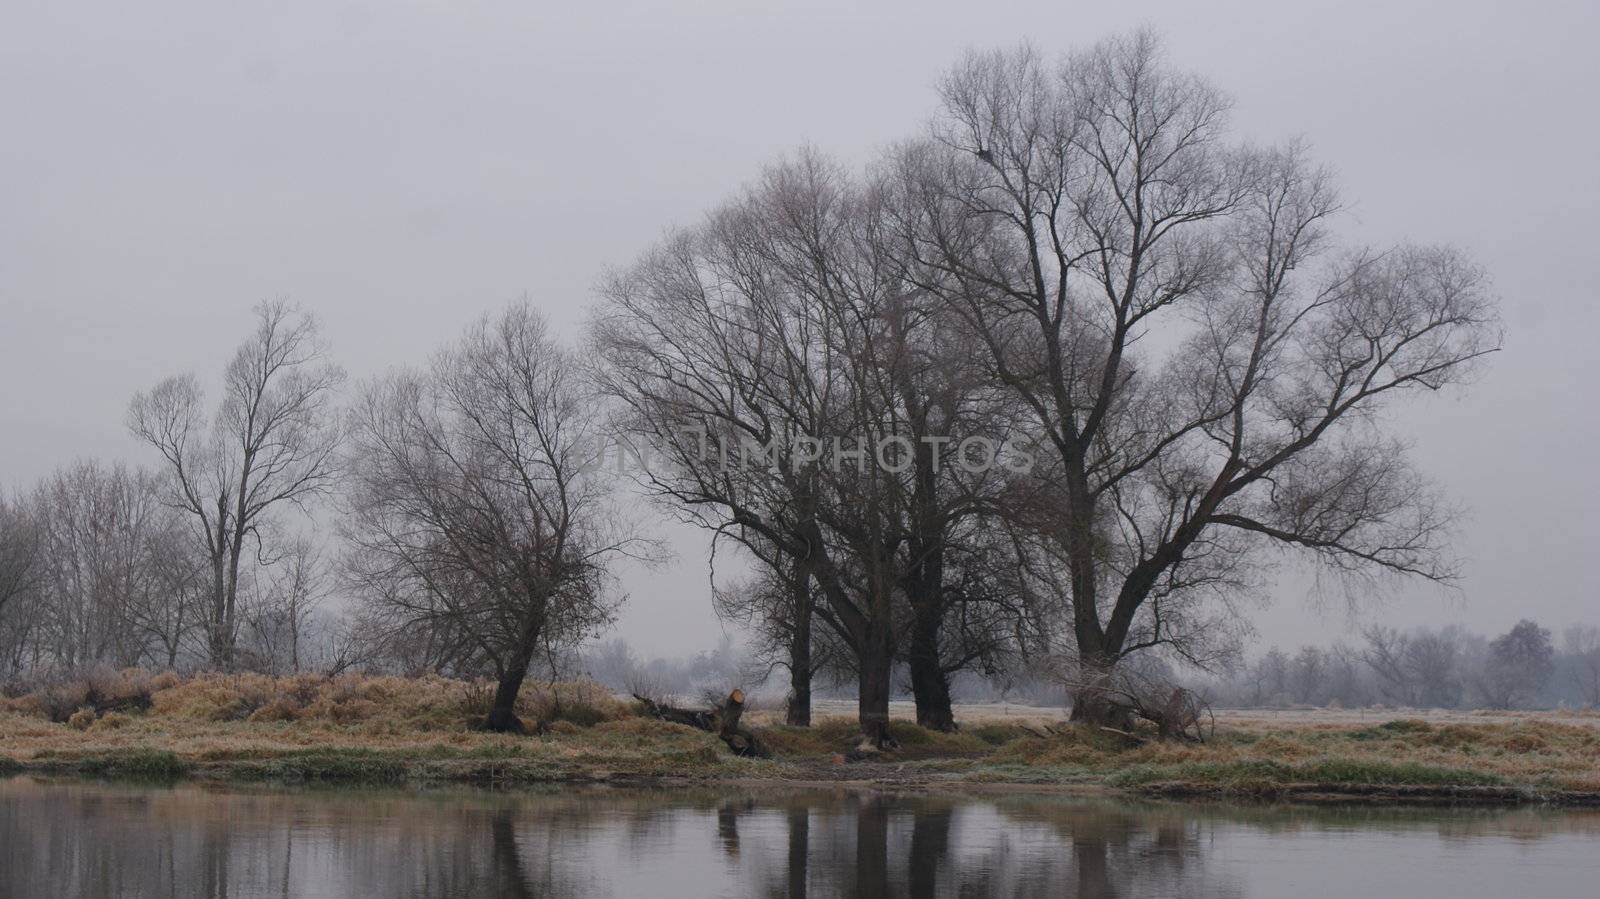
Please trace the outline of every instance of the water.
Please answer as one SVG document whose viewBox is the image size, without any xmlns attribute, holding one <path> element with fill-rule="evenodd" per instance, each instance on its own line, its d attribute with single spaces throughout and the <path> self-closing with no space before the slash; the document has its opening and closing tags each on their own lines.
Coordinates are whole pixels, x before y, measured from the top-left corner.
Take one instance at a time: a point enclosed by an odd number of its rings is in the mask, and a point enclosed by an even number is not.
<svg viewBox="0 0 1600 899">
<path fill-rule="evenodd" d="M 0 782 L 0 896 L 583 896 L 943 896 L 1422 897 L 1595 895 L 1600 879 L 1600 813 L 1550 810 L 1329 809 L 1128 803 L 1059 797 L 890 795 L 828 790 L 717 793 L 580 789 L 503 793 L 458 789 L 421 791 L 241 789 L 192 784 L 153 786 L 14 778 Z"/>
</svg>

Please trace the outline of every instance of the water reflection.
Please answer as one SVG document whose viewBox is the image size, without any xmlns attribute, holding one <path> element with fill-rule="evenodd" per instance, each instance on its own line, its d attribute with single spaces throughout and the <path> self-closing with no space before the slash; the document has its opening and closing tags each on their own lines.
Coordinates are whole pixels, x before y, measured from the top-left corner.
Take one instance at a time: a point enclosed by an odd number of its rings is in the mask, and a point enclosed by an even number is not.
<svg viewBox="0 0 1600 899">
<path fill-rule="evenodd" d="M 294 895 L 377 896 L 1081 896 L 1451 895 L 1582 895 L 1600 873 L 1600 814 L 1542 811 L 1327 809 L 1130 804 L 1045 797 L 964 798 L 837 791 L 712 793 L 585 790 L 506 793 L 475 791 L 240 790 L 194 785 L 159 787 L 14 778 L 0 783 L 0 896 Z"/>
</svg>

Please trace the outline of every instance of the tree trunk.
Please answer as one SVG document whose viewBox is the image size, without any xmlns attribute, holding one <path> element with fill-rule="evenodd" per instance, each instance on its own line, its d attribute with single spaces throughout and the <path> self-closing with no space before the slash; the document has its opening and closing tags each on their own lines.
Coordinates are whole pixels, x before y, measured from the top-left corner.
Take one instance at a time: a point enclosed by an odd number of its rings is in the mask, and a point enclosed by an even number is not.
<svg viewBox="0 0 1600 899">
<path fill-rule="evenodd" d="M 892 643 L 887 628 L 871 627 L 860 646 L 858 710 L 860 727 L 864 741 L 879 749 L 893 748 L 895 744 L 889 732 L 889 705 L 892 683 Z"/>
<path fill-rule="evenodd" d="M 948 675 L 943 669 L 939 655 L 939 636 L 943 617 L 935 610 L 923 605 L 917 607 L 908 662 L 910 670 L 918 725 L 928 729 L 943 732 L 953 732 L 956 728 L 952 710 Z"/>
<path fill-rule="evenodd" d="M 522 623 L 518 642 L 508 663 L 501 672 L 491 708 L 484 722 L 484 729 L 492 732 L 513 733 L 527 733 L 526 727 L 514 713 L 515 704 L 539 643 L 545 619 L 542 594 L 535 588 L 529 590 L 528 599 L 531 607 Z"/>
<path fill-rule="evenodd" d="M 226 620 L 226 588 L 225 575 L 226 557 L 222 548 L 212 551 L 212 591 L 208 621 L 207 635 L 208 651 L 212 667 L 219 670 L 228 670 L 231 666 L 230 652 L 225 638 Z M 226 535 L 219 522 L 216 539 L 220 542 Z"/>
<path fill-rule="evenodd" d="M 499 678 L 491 707 L 483 723 L 483 729 L 499 733 L 524 733 L 526 728 L 514 712 L 515 704 L 526 676 L 529 659 L 519 652 L 522 664 L 511 664 Z"/>
<path fill-rule="evenodd" d="M 1068 720 L 1106 727 L 1128 730 L 1132 725 L 1132 716 L 1127 706 L 1116 701 L 1111 690 L 1116 659 L 1109 656 L 1081 658 L 1071 691 L 1072 706 Z"/>
<path fill-rule="evenodd" d="M 791 726 L 809 727 L 811 723 L 811 685 L 812 675 L 808 667 L 800 667 L 791 665 L 790 672 L 791 689 L 787 703 L 785 723 Z"/>
<path fill-rule="evenodd" d="M 803 572 L 796 576 L 794 603 L 794 624 L 790 642 L 788 666 L 791 684 L 786 713 L 786 724 L 793 726 L 809 726 L 811 721 L 812 653 L 812 606 L 808 575 Z"/>
</svg>

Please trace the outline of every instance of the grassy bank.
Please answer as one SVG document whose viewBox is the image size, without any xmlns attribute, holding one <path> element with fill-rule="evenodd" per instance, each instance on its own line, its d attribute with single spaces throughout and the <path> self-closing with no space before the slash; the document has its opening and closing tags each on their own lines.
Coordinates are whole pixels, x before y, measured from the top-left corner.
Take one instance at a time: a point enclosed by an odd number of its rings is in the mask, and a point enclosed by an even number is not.
<svg viewBox="0 0 1600 899">
<path fill-rule="evenodd" d="M 0 708 L 0 772 L 119 777 L 382 783 L 453 781 L 498 784 L 581 781 L 694 783 L 739 781 L 850 782 L 911 788 L 981 786 L 1110 789 L 1155 795 L 1353 800 L 1600 803 L 1600 727 L 1532 718 L 1442 724 L 1404 718 L 1371 725 L 1239 723 L 1222 726 L 1206 744 L 1143 741 L 1043 720 L 972 720 L 958 734 L 935 734 L 899 720 L 892 725 L 901 749 L 854 762 L 855 726 L 849 718 L 824 718 L 811 728 L 757 725 L 774 758 L 762 760 L 736 759 L 711 734 L 638 716 L 636 707 L 587 682 L 530 686 L 519 713 L 546 726 L 539 736 L 493 735 L 469 728 L 484 700 L 483 687 L 440 678 L 204 676 L 189 679 L 129 672 L 4 700 Z"/>
</svg>

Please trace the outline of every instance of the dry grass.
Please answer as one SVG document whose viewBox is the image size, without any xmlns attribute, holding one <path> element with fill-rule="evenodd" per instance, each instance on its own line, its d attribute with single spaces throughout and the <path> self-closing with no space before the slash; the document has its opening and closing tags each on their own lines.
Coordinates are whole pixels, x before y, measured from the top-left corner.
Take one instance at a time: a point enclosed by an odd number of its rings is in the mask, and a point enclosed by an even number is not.
<svg viewBox="0 0 1600 899">
<path fill-rule="evenodd" d="M 129 683 L 150 683 L 148 709 L 97 713 L 87 704 L 57 722 L 37 693 L 0 702 L 0 768 L 105 776 L 171 777 L 192 774 L 260 779 L 379 782 L 425 779 L 513 782 L 610 776 L 675 776 L 717 773 L 742 761 L 729 757 L 713 735 L 635 716 L 635 707 L 588 681 L 527 684 L 516 709 L 525 720 L 553 721 L 544 737 L 474 732 L 468 723 L 482 714 L 489 688 L 439 677 L 267 677 L 263 675 L 198 675 L 189 679 L 127 672 Z M 77 685 L 51 687 L 58 694 L 77 694 Z"/>
<path fill-rule="evenodd" d="M 1534 789 L 1600 792 L 1600 729 L 1535 719 L 1438 724 L 1416 719 L 1398 719 L 1370 726 L 1315 725 L 1290 728 L 1268 725 L 1223 727 L 1205 744 L 1151 742 L 1133 748 L 1114 735 L 1069 728 L 1056 738 L 1024 738 L 1003 746 L 991 757 L 998 764 L 1058 767 L 1106 778 L 1119 785 L 1132 786 L 1161 782 L 1213 783 L 1221 786 L 1272 783 L 1467 785 L 1503 784 Z"/>
<path fill-rule="evenodd" d="M 1010 714 L 970 722 L 956 734 L 931 733 L 901 719 L 890 726 L 901 747 L 875 764 L 844 764 L 857 741 L 856 722 L 847 716 L 822 716 L 811 729 L 770 724 L 758 730 L 775 755 L 766 763 L 734 758 L 710 734 L 637 716 L 633 706 L 589 682 L 527 685 L 518 710 L 524 719 L 553 722 L 540 738 L 496 735 L 469 729 L 489 697 L 487 686 L 440 678 L 203 675 L 186 678 L 140 672 L 110 672 L 90 683 L 66 684 L 0 702 L 0 770 L 23 768 L 97 774 L 174 776 L 188 773 L 235 777 L 377 781 L 428 778 L 509 782 L 618 776 L 875 779 L 906 783 L 956 780 L 1103 784 L 1143 790 L 1177 784 L 1230 793 L 1266 793 L 1285 785 L 1403 785 L 1411 787 L 1505 787 L 1541 794 L 1563 791 L 1600 795 L 1600 728 L 1533 715 L 1289 724 L 1268 717 L 1223 721 L 1207 744 L 1149 741 L 1135 745 L 1115 734 Z"/>
<path fill-rule="evenodd" d="M 316 752 L 339 754 L 379 752 L 391 755 L 441 758 L 478 753 L 499 754 L 507 747 L 550 744 L 552 759 L 578 757 L 560 742 L 604 744 L 607 740 L 589 731 L 633 717 L 635 709 L 592 682 L 528 683 L 519 698 L 518 712 L 525 720 L 552 722 L 552 740 L 541 742 L 469 731 L 469 722 L 484 713 L 491 687 L 437 677 L 406 678 L 347 675 L 336 677 L 201 674 L 190 678 L 128 671 L 53 686 L 0 702 L 0 757 L 31 765 L 56 760 L 65 763 L 147 753 L 167 754 L 191 764 L 279 757 Z M 118 684 L 118 695 L 145 697 L 122 710 L 97 712 L 92 698 L 110 696 L 109 685 Z"/>
</svg>

